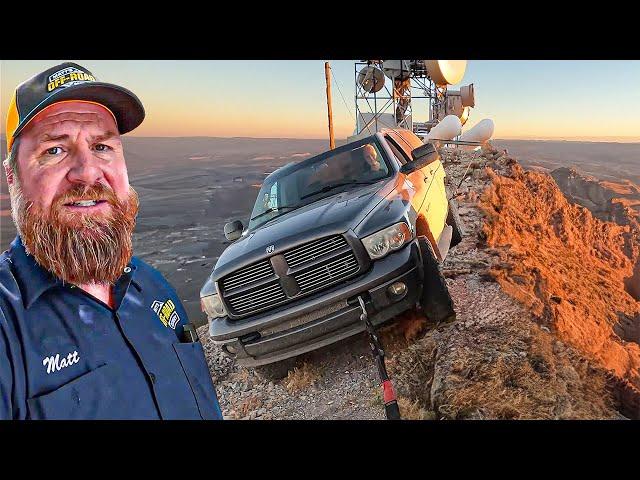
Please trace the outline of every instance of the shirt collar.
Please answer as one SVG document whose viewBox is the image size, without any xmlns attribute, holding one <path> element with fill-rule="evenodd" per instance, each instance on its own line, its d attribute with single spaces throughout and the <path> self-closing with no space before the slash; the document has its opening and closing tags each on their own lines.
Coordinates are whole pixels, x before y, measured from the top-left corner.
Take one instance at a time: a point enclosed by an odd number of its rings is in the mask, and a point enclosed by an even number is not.
<svg viewBox="0 0 640 480">
<path fill-rule="evenodd" d="M 27 253 L 20 237 L 19 234 L 10 245 L 9 254 L 9 258 L 14 268 L 12 269 L 18 283 L 22 296 L 23 303 L 25 308 L 29 308 L 43 293 L 52 288 L 59 286 L 63 286 L 65 282 L 43 268 L 38 264 L 33 256 Z M 131 281 L 141 290 L 140 285 L 132 278 L 135 274 L 136 268 L 135 262 L 130 261 L 128 265 L 130 269 Z"/>
<path fill-rule="evenodd" d="M 49 289 L 59 285 L 63 285 L 62 280 L 58 278 L 38 265 L 33 256 L 27 253 L 23 244 L 20 236 L 18 235 L 11 244 L 9 251 L 9 257 L 14 268 L 12 269 L 22 294 L 22 298 L 25 308 L 29 308 L 34 301 L 43 293 Z"/>
</svg>

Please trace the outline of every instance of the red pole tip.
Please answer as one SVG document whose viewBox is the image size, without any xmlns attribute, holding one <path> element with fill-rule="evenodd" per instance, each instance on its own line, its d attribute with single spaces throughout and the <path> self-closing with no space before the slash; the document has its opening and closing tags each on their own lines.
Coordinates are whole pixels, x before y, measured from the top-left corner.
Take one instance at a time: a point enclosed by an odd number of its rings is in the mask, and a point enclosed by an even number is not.
<svg viewBox="0 0 640 480">
<path fill-rule="evenodd" d="M 397 400 L 395 391 L 394 390 L 393 386 L 390 380 L 385 380 L 382 385 L 383 389 L 383 399 L 385 404 Z"/>
</svg>

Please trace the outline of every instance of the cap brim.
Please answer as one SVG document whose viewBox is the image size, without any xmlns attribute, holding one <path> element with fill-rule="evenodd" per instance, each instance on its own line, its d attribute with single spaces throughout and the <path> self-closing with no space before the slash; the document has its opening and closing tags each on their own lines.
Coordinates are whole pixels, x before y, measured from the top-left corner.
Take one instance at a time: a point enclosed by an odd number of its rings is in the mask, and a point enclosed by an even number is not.
<svg viewBox="0 0 640 480">
<path fill-rule="evenodd" d="M 123 134 L 131 131 L 141 124 L 145 116 L 145 110 L 137 96 L 125 88 L 112 84 L 100 82 L 88 82 L 64 88 L 48 97 L 27 114 L 17 127 L 12 136 L 16 137 L 29 122 L 41 111 L 49 106 L 59 102 L 73 100 L 81 100 L 94 102 L 103 105 L 112 112 L 116 120 L 119 133 Z"/>
</svg>

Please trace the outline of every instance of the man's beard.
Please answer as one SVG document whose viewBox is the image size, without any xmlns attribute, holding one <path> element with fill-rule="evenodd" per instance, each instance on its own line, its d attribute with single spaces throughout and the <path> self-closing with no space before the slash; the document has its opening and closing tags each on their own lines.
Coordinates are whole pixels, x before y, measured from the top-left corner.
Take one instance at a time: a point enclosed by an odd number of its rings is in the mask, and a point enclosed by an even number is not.
<svg viewBox="0 0 640 480">
<path fill-rule="evenodd" d="M 132 234 L 139 205 L 137 192 L 130 186 L 128 199 L 124 202 L 119 201 L 114 192 L 103 184 L 96 184 L 91 186 L 78 185 L 54 199 L 48 213 L 37 210 L 34 202 L 24 201 L 22 193 L 18 187 L 12 196 L 12 214 L 26 251 L 33 256 L 39 265 L 65 282 L 80 285 L 92 283 L 114 284 L 121 275 L 132 257 Z M 99 200 L 106 200 L 111 207 L 110 212 L 97 214 L 69 211 L 63 205 L 79 198 Z"/>
</svg>

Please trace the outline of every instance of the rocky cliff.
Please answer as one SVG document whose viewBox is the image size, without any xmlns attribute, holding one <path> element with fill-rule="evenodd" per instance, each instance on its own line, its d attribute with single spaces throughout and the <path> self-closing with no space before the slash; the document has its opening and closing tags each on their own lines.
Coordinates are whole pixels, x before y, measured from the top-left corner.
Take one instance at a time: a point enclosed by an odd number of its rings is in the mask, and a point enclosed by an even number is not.
<svg viewBox="0 0 640 480">
<path fill-rule="evenodd" d="M 640 236 L 634 221 L 616 223 L 595 218 L 615 219 L 611 211 L 604 209 L 619 192 L 610 192 L 594 179 L 585 179 L 564 168 L 549 174 L 523 170 L 516 160 L 490 146 L 477 154 L 442 151 L 450 181 L 456 188 L 463 177 L 459 200 L 469 231 L 467 237 L 443 266 L 451 278 L 450 289 L 465 289 L 476 313 L 469 318 L 462 308 L 462 322 L 442 330 L 437 328 L 400 355 L 402 392 L 430 403 L 428 407 L 453 417 L 500 418 L 615 418 L 614 409 L 633 419 L 640 415 L 640 308 L 635 291 Z M 432 359 L 428 395 L 416 393 L 421 381 L 406 374 L 408 365 L 419 357 Z M 595 212 L 568 200 L 557 185 L 565 189 L 573 202 L 591 205 Z M 630 196 L 638 192 L 629 186 Z M 516 300 L 520 310 L 508 300 Z"/>
</svg>

